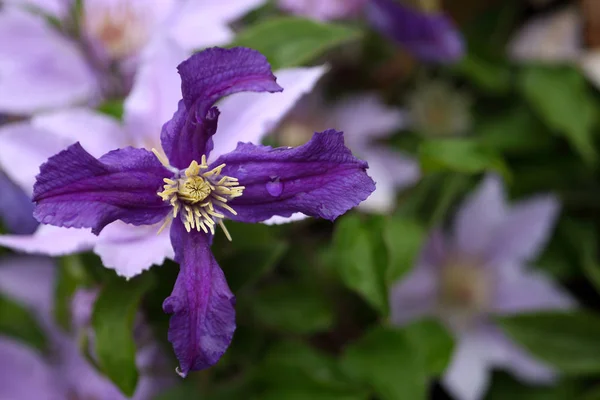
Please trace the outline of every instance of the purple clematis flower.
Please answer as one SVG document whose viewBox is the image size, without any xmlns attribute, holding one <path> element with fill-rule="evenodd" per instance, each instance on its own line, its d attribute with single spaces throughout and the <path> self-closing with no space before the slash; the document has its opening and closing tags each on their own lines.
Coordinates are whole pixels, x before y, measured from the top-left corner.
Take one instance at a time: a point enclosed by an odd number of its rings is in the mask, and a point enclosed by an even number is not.
<svg viewBox="0 0 600 400">
<path fill-rule="evenodd" d="M 509 207 L 506 203 L 501 180 L 490 175 L 467 200 L 457 214 L 451 237 L 444 237 L 440 231 L 434 231 L 425 246 L 419 262 L 410 274 L 393 288 L 391 293 L 392 321 L 400 326 L 423 316 L 440 318 L 454 333 L 457 341 L 454 355 L 442 381 L 454 397 L 461 400 L 477 400 L 484 397 L 491 367 L 500 367 L 508 369 L 522 379 L 534 383 L 545 383 L 553 380 L 554 372 L 546 365 L 534 359 L 505 336 L 493 323 L 491 316 L 543 310 L 572 308 L 576 303 L 567 293 L 541 272 L 527 269 L 526 264 L 540 253 L 550 233 L 559 210 L 559 204 L 554 197 L 546 195 L 526 200 Z"/>
<path fill-rule="evenodd" d="M 96 295 L 88 290 L 76 292 L 72 300 L 72 334 L 66 332 L 55 323 L 53 314 L 55 285 L 57 269 L 51 259 L 42 257 L 23 256 L 0 259 L 0 293 L 28 309 L 37 319 L 46 336 L 49 350 L 43 354 L 14 339 L 0 335 L 0 398 L 15 400 L 44 399 L 54 400 L 75 399 L 123 400 L 127 399 L 113 383 L 96 371 L 81 352 L 78 335 L 91 328 L 90 318 Z M 158 393 L 174 384 L 171 374 L 165 373 L 166 357 L 158 343 L 148 336 L 149 327 L 140 322 L 135 332 L 139 334 L 139 346 L 136 362 L 141 373 L 139 383 L 132 400 L 150 400 Z"/>
<path fill-rule="evenodd" d="M 97 159 L 88 153 L 77 143 L 50 158 L 41 168 L 34 187 L 35 216 L 43 223 L 66 227 L 89 228 L 97 235 L 109 224 L 118 220 L 134 225 L 151 225 L 164 221 L 163 229 L 170 225 L 170 235 L 180 272 L 171 295 L 163 304 L 163 310 L 171 315 L 169 337 L 180 363 L 178 371 L 184 377 L 189 371 L 206 368 L 216 363 L 230 344 L 235 328 L 234 296 L 228 288 L 224 275 L 210 251 L 210 246 L 217 224 L 229 236 L 223 222 L 224 217 L 244 222 L 261 222 L 276 215 L 286 217 L 296 212 L 332 220 L 366 199 L 376 187 L 366 172 L 367 164 L 355 158 L 344 145 L 342 133 L 331 130 L 315 134 L 310 142 L 298 148 L 274 148 L 240 142 L 236 149 L 209 164 L 207 160 L 213 147 L 212 136 L 216 133 L 219 111 L 213 104 L 222 97 L 238 92 L 281 92 L 265 56 L 248 48 L 223 49 L 212 48 L 196 54 L 178 66 L 183 97 L 172 119 L 165 124 L 161 134 L 162 152 L 129 147 L 112 151 Z"/>
<path fill-rule="evenodd" d="M 465 52 L 464 41 L 459 31 L 450 19 L 443 12 L 423 12 L 401 4 L 394 0 L 370 0 L 366 7 L 366 16 L 371 26 L 380 33 L 403 47 L 410 53 L 419 59 L 426 62 L 449 63 L 460 61 Z"/>
</svg>

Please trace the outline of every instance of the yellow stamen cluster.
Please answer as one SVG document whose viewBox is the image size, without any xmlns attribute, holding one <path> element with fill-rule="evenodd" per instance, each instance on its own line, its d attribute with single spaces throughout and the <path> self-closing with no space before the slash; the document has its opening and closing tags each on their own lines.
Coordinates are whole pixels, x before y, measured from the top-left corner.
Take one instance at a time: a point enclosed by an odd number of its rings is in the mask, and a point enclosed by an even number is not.
<svg viewBox="0 0 600 400">
<path fill-rule="evenodd" d="M 226 203 L 232 199 L 239 197 L 243 194 L 244 186 L 240 186 L 237 178 L 225 176 L 220 176 L 225 164 L 220 165 L 210 170 L 205 156 L 202 156 L 201 164 L 193 160 L 182 176 L 164 179 L 163 191 L 157 193 L 162 199 L 172 205 L 173 211 L 161 228 L 159 232 L 167 226 L 171 220 L 179 215 L 188 233 L 193 229 L 200 231 L 215 233 L 215 225 L 219 224 L 230 241 L 231 237 L 221 220 L 225 217 L 219 210 L 226 210 L 237 216 L 237 212 Z M 153 148 L 154 153 L 165 167 L 172 169 L 165 158 Z"/>
</svg>

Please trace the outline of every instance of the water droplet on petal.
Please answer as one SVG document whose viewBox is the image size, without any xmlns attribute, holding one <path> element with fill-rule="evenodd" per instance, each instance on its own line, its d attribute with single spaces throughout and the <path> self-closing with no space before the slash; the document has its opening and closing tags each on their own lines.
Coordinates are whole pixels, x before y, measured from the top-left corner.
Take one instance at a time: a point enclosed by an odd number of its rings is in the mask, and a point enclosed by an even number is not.
<svg viewBox="0 0 600 400">
<path fill-rule="evenodd" d="M 282 194 L 283 188 L 283 183 L 281 183 L 277 178 L 277 180 L 270 182 L 269 181 L 266 185 L 266 189 L 269 194 L 274 197 L 278 197 Z"/>
</svg>

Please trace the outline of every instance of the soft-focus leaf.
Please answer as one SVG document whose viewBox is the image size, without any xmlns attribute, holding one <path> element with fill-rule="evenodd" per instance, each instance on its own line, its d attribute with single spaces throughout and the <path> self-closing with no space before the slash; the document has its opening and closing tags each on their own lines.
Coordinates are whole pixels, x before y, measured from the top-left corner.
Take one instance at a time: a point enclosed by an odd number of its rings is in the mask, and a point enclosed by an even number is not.
<svg viewBox="0 0 600 400">
<path fill-rule="evenodd" d="M 334 321 L 334 314 L 331 303 L 318 291 L 314 288 L 304 284 L 287 282 L 271 284 L 260 291 L 254 298 L 253 304 L 256 317 L 268 326 L 293 333 L 306 334 L 327 330 L 331 327 Z"/>
<path fill-rule="evenodd" d="M 102 113 L 110 116 L 120 120 L 122 119 L 124 111 L 124 105 L 123 101 L 119 100 L 110 100 L 103 103 L 98 106 L 98 111 Z"/>
<path fill-rule="evenodd" d="M 522 71 L 519 81 L 520 88 L 525 97 L 547 125 L 552 129 L 565 137 L 587 162 L 595 162 L 597 155 L 594 148 L 593 137 L 594 130 L 597 120 L 597 110 L 594 106 L 594 100 L 587 88 L 586 82 L 582 75 L 574 69 L 565 67 L 559 68 L 536 66 L 530 66 Z"/>
<path fill-rule="evenodd" d="M 600 372 L 600 317 L 589 312 L 580 311 L 571 313 L 565 312 L 543 312 L 505 317 L 498 319 L 502 327 L 513 339 L 529 350 L 532 354 L 554 366 L 561 371 L 568 374 L 590 374 Z"/>
<path fill-rule="evenodd" d="M 421 249 L 425 233 L 425 227 L 417 221 L 412 218 L 406 217 L 402 215 L 398 215 L 386 220 L 385 226 L 383 232 L 383 236 L 389 256 L 389 261 L 385 276 L 387 283 L 390 285 L 394 283 L 404 275 L 413 265 Z"/>
<path fill-rule="evenodd" d="M 271 19 L 250 27 L 238 34 L 232 46 L 243 46 L 256 49 L 266 56 L 274 70 L 302 65 L 316 58 L 328 50 L 348 41 L 358 38 L 360 34 L 359 30 L 344 25 L 325 23 L 294 17 L 281 17 Z"/>
<path fill-rule="evenodd" d="M 350 288 L 356 291 L 376 309 L 383 314 L 387 314 L 387 290 L 385 282 L 384 271 L 385 266 L 377 265 L 376 259 L 374 255 L 375 247 L 369 231 L 357 215 L 349 215 L 341 218 L 337 225 L 333 241 L 333 254 L 332 258 L 336 268 L 343 282 Z"/>
<path fill-rule="evenodd" d="M 136 348 L 133 335 L 135 315 L 142 297 L 153 285 L 152 275 L 147 273 L 128 281 L 120 278 L 114 278 L 103 287 L 95 304 L 92 317 L 92 324 L 94 331 L 95 351 L 99 367 L 121 390 L 125 395 L 130 396 L 134 393 L 138 379 L 138 373 L 135 360 Z"/>
<path fill-rule="evenodd" d="M 35 317 L 23 306 L 7 297 L 0 295 L 0 333 L 21 340 L 38 349 L 43 350 L 47 349 L 47 341 L 44 332 Z"/>
<path fill-rule="evenodd" d="M 580 391 L 578 386 L 568 381 L 558 382 L 549 387 L 543 387 L 528 385 L 524 384 L 505 374 L 498 374 L 494 378 L 486 400 L 503 400 L 507 399 L 516 400 L 566 400 L 581 399 L 578 395 Z"/>
<path fill-rule="evenodd" d="M 577 258 L 581 265 L 581 268 L 586 276 L 600 294 L 600 263 L 598 259 L 598 251 L 597 247 L 598 239 L 597 233 L 592 225 L 588 223 L 582 223 L 571 220 L 566 220 L 563 226 L 565 230 L 565 237 L 568 238 L 568 244 L 573 248 L 572 258 Z"/>
<path fill-rule="evenodd" d="M 428 374 L 435 376 L 442 374 L 450 361 L 454 347 L 454 341 L 451 335 L 445 327 L 435 320 L 421 320 L 405 327 L 404 329 L 410 339 L 416 347 L 425 361 L 426 370 Z"/>
<path fill-rule="evenodd" d="M 481 89 L 494 94 L 505 94 L 511 89 L 511 75 L 508 66 L 497 62 L 491 61 L 472 53 L 468 53 L 455 68 L 455 71 L 468 79 Z"/>
<path fill-rule="evenodd" d="M 508 178 L 508 170 L 502 158 L 494 151 L 471 139 L 461 138 L 452 138 L 448 139 L 444 139 L 428 140 L 421 144 L 419 151 L 419 157 L 422 169 L 426 172 L 451 171 L 474 174 L 489 171 L 496 171 Z"/>
<path fill-rule="evenodd" d="M 343 369 L 347 374 L 358 381 L 370 386 L 380 399 L 387 400 L 407 399 L 416 400 L 425 399 L 427 392 L 427 369 L 426 364 L 417 347 L 407 332 L 390 328 L 378 327 L 366 333 L 362 338 L 347 347 L 341 361 Z"/>
<path fill-rule="evenodd" d="M 353 400 L 368 399 L 367 394 L 363 391 L 353 382 L 348 380 L 339 372 L 334 358 L 315 350 L 304 344 L 296 342 L 282 342 L 274 346 L 267 355 L 264 362 L 260 367 L 259 378 L 266 386 L 264 392 L 257 398 L 282 399 L 318 399 L 327 400 L 332 399 Z"/>
<path fill-rule="evenodd" d="M 223 235 L 217 235 L 213 247 L 216 258 L 226 274 L 229 286 L 234 293 L 245 287 L 253 284 L 262 276 L 271 271 L 282 258 L 289 247 L 287 241 L 278 235 L 279 227 L 259 224 L 242 224 L 229 222 L 227 228 L 234 239 L 232 243 L 225 239 Z"/>
<path fill-rule="evenodd" d="M 547 130 L 535 116 L 520 104 L 518 106 L 492 118 L 483 119 L 475 128 L 478 136 L 478 141 L 487 147 L 496 151 L 511 153 L 525 154 L 532 151 L 537 151 L 552 144 L 553 136 L 548 134 Z"/>
</svg>

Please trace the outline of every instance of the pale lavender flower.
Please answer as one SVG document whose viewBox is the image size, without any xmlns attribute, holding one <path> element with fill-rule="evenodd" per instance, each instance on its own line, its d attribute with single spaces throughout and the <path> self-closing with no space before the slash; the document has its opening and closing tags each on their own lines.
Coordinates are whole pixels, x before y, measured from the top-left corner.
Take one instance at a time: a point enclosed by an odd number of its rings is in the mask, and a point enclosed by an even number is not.
<svg viewBox="0 0 600 400">
<path fill-rule="evenodd" d="M 296 146 L 307 142 L 314 131 L 322 130 L 329 126 L 335 126 L 344 132 L 347 145 L 354 153 L 369 163 L 369 175 L 376 181 L 376 191 L 357 207 L 363 211 L 377 213 L 390 213 L 395 205 L 396 192 L 415 183 L 420 177 L 418 162 L 410 156 L 391 149 L 377 141 L 386 138 L 409 125 L 405 111 L 385 105 L 377 95 L 371 93 L 353 96 L 331 104 L 326 103 L 319 92 L 315 92 L 303 98 L 276 132 L 280 144 L 288 146 Z M 280 223 L 285 221 L 277 218 L 268 223 Z"/>
<path fill-rule="evenodd" d="M 393 323 L 401 325 L 422 317 L 438 317 L 456 336 L 456 348 L 449 366 L 443 378 L 443 383 L 453 396 L 461 400 L 477 400 L 483 398 L 487 387 L 491 367 L 506 368 L 523 380 L 534 383 L 549 383 L 554 379 L 555 373 L 550 367 L 535 359 L 507 337 L 495 326 L 491 317 L 542 310 L 567 309 L 575 306 L 575 301 L 546 275 L 527 266 L 542 250 L 551 232 L 559 210 L 559 202 L 551 195 L 538 196 L 508 206 L 501 181 L 495 176 L 488 176 L 467 199 L 458 212 L 450 234 L 444 236 L 440 230 L 433 231 L 414 269 L 392 289 L 390 299 Z"/>
<path fill-rule="evenodd" d="M 339 19 L 345 19 L 357 16 L 360 12 L 368 0 L 279 0 L 278 4 L 281 9 L 290 13 L 321 21 L 325 21 Z"/>
<path fill-rule="evenodd" d="M 95 104 L 103 99 L 125 96 L 134 83 L 139 65 L 161 63 L 165 52 L 180 51 L 183 55 L 179 61 L 196 49 L 229 41 L 234 36 L 227 23 L 241 16 L 265 0 L 83 0 L 82 15 L 76 15 L 71 11 L 75 5 L 75 0 L 9 0 L 0 10 L 0 112 L 12 114 L 29 114 L 40 111 L 70 106 Z M 50 16 L 60 23 L 61 30 L 52 25 L 44 16 Z M 32 7 L 42 13 L 30 12 Z"/>
<path fill-rule="evenodd" d="M 180 82 L 175 66 L 186 57 L 181 51 L 164 43 L 162 48 L 156 48 L 161 57 L 152 62 L 145 62 L 139 71 L 132 93 L 126 100 L 122 124 L 109 117 L 87 109 L 72 109 L 36 115 L 30 121 L 8 124 L 0 128 L 0 166 L 30 197 L 39 167 L 49 156 L 78 141 L 96 158 L 115 148 L 130 146 L 160 149 L 160 133 L 163 123 L 171 118 L 181 97 Z M 114 269 L 119 275 L 130 278 L 174 255 L 167 231 L 156 236 L 158 227 L 132 226 L 117 221 L 105 228 L 98 236 L 92 234 L 89 229 L 71 229 L 41 225 L 33 236 L 0 235 L 0 245 L 24 252 L 57 256 L 92 250 L 101 257 L 104 266 Z M 218 104 L 222 117 L 219 122 L 219 134 L 214 137 L 214 147 L 209 161 L 234 149 L 238 142 L 257 142 L 279 121 L 304 93 L 309 92 L 325 71 L 325 67 L 284 69 L 276 72 L 277 80 L 286 89 L 281 93 L 272 94 L 258 93 L 238 93 L 223 100 Z"/>
<path fill-rule="evenodd" d="M 507 50 L 509 57 L 519 62 L 534 62 L 552 65 L 571 65 L 581 70 L 593 85 L 600 88 L 600 52 L 596 49 L 588 49 L 584 47 L 583 18 L 582 12 L 575 4 L 533 18 L 517 31 L 509 43 Z"/>
<path fill-rule="evenodd" d="M 28 308 L 38 319 L 47 337 L 49 346 L 48 352 L 42 353 L 12 338 L 0 336 L 0 398 L 15 400 L 44 399 L 52 400 L 77 399 L 120 400 L 127 399 L 114 384 L 95 370 L 80 352 L 76 330 L 73 334 L 67 333 L 55 324 L 52 313 L 54 305 L 54 294 L 57 269 L 51 259 L 27 256 L 6 258 L 0 261 L 0 293 Z M 169 373 L 152 376 L 148 373 L 164 367 L 166 361 L 157 343 L 150 342 L 138 349 L 137 362 L 141 375 L 133 400 L 150 400 L 160 391 L 173 384 Z M 89 318 L 94 301 L 81 302 L 82 295 L 78 295 L 74 300 L 74 307 L 80 315 L 77 327 L 89 326 Z"/>
</svg>

